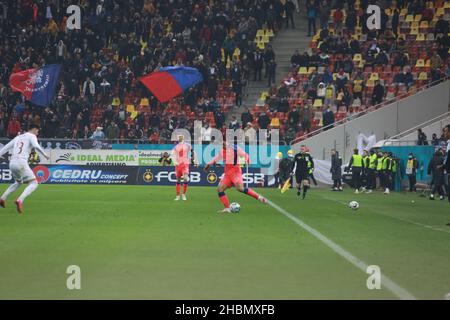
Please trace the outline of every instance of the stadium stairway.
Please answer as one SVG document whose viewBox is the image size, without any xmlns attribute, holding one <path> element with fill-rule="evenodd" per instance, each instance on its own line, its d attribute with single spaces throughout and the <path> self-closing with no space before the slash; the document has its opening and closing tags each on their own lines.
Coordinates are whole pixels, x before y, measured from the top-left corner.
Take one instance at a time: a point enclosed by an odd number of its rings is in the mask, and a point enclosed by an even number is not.
<svg viewBox="0 0 450 320">
<path fill-rule="evenodd" d="M 311 38 L 307 36 L 307 19 L 305 13 L 301 12 L 300 14 L 296 13 L 294 14 L 295 30 L 290 27 L 288 29 L 284 28 L 279 31 L 271 43 L 274 50 L 277 65 L 276 72 L 276 81 L 277 85 L 290 71 L 290 60 L 296 49 L 298 49 L 301 53 L 308 49 Z M 260 102 L 261 94 L 269 89 L 267 85 L 267 78 L 264 78 L 265 71 L 263 68 L 263 76 L 262 81 L 253 81 L 254 72 L 251 72 L 249 82 L 244 93 L 242 108 L 235 108 L 228 114 L 230 120 L 232 116 L 236 116 L 239 121 L 242 113 L 256 104 Z"/>
</svg>

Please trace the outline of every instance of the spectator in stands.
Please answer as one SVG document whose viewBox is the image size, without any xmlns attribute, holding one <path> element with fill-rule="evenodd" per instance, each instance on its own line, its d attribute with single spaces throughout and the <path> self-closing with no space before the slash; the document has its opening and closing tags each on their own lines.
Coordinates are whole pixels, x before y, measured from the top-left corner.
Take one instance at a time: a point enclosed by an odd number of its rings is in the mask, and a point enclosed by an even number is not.
<svg viewBox="0 0 450 320">
<path fill-rule="evenodd" d="M 8 123 L 7 130 L 7 134 L 10 139 L 12 139 L 18 135 L 20 133 L 21 129 L 20 123 L 15 116 L 13 116 Z"/>
<path fill-rule="evenodd" d="M 253 117 L 249 111 L 247 110 L 245 111 L 241 114 L 241 120 L 242 124 L 246 124 L 254 122 L 253 121 Z"/>
<path fill-rule="evenodd" d="M 307 10 L 308 24 L 308 38 L 312 35 L 316 34 L 316 18 L 318 13 L 318 9 L 316 4 L 314 0 L 307 0 L 307 4 L 306 6 Z"/>
<path fill-rule="evenodd" d="M 323 113 L 323 124 L 324 130 L 328 130 L 332 128 L 335 121 L 334 113 L 333 112 L 330 108 L 330 106 L 326 106 L 326 108 Z"/>
<path fill-rule="evenodd" d="M 436 133 L 433 133 L 432 136 L 432 145 L 435 146 L 439 146 L 440 142 L 440 138 L 439 140 Z"/>
<path fill-rule="evenodd" d="M 276 82 L 276 67 L 277 65 L 274 59 L 271 59 L 266 67 L 268 75 L 268 87 L 269 87 L 274 83 Z"/>
<path fill-rule="evenodd" d="M 291 23 L 291 25 L 294 30 L 295 28 L 294 17 L 293 17 L 295 10 L 295 5 L 293 2 L 293 0 L 287 0 L 284 5 L 284 9 L 286 17 L 286 28 L 290 27 L 289 26 L 289 20 Z"/>
<path fill-rule="evenodd" d="M 264 60 L 263 55 L 259 49 L 258 49 L 254 52 L 253 57 L 253 63 L 254 77 L 254 81 L 261 81 L 261 77 L 263 65 Z"/>
<path fill-rule="evenodd" d="M 262 129 L 268 129 L 268 127 L 271 121 L 267 114 L 264 111 L 259 115 L 258 120 L 258 124 L 261 130 Z"/>
<path fill-rule="evenodd" d="M 403 84 L 409 89 L 414 83 L 413 74 L 412 76 L 411 69 L 408 67 L 404 67 L 402 72 L 398 73 L 394 78 L 394 82 L 398 84 Z"/>
<path fill-rule="evenodd" d="M 383 100 L 385 95 L 385 89 L 383 85 L 381 84 L 379 80 L 377 80 L 373 90 L 372 97 L 372 105 L 376 105 L 380 104 Z"/>
<path fill-rule="evenodd" d="M 444 16 L 439 17 L 439 18 L 435 25 L 435 30 L 434 35 L 440 34 L 447 35 L 449 31 L 449 17 L 447 14 Z"/>
<path fill-rule="evenodd" d="M 238 107 L 242 106 L 242 92 L 243 88 L 241 79 L 236 79 L 232 81 L 232 89 L 235 94 L 235 105 Z"/>
<path fill-rule="evenodd" d="M 300 67 L 302 56 L 301 54 L 300 56 L 299 50 L 295 50 L 295 53 L 292 55 L 290 60 L 292 69 L 296 70 Z"/>
<path fill-rule="evenodd" d="M 321 0 L 320 2 L 319 9 L 319 13 L 320 27 L 323 31 L 324 30 L 328 28 L 328 22 L 330 15 L 330 6 L 329 1 L 325 0 Z"/>
<path fill-rule="evenodd" d="M 311 129 L 312 112 L 311 107 L 310 108 L 311 103 L 309 100 L 308 102 L 301 111 L 300 114 L 301 123 L 302 129 L 304 132 L 309 133 Z"/>
<path fill-rule="evenodd" d="M 238 121 L 236 117 L 237 116 L 233 116 L 231 121 L 229 125 L 229 129 L 236 130 L 241 128 L 241 126 Z"/>
<path fill-rule="evenodd" d="M 92 104 L 95 94 L 95 84 L 91 79 L 90 77 L 87 77 L 85 82 L 83 83 L 82 92 L 84 97 L 88 97 L 87 98 Z"/>
<path fill-rule="evenodd" d="M 430 59 L 430 65 L 432 76 L 433 77 L 436 73 L 438 69 L 442 68 L 443 64 L 443 61 L 437 52 L 438 51 L 434 51 Z"/>
<path fill-rule="evenodd" d="M 346 74 L 345 74 L 343 69 L 340 69 L 338 74 L 336 76 L 336 81 L 335 79 L 336 85 L 336 89 L 337 91 L 341 91 L 346 85 L 348 81 L 348 78 Z"/>
<path fill-rule="evenodd" d="M 104 129 L 101 127 L 97 127 L 95 131 L 91 136 L 90 139 L 96 141 L 101 141 L 105 139 L 105 135 L 102 130 Z"/>
<path fill-rule="evenodd" d="M 116 123 L 113 121 L 112 121 L 106 130 L 106 138 L 109 140 L 114 141 L 119 138 L 120 132 L 120 130 Z"/>
<path fill-rule="evenodd" d="M 293 140 L 295 139 L 296 133 L 296 129 L 292 126 L 288 126 L 288 127 L 285 133 L 284 138 L 285 136 L 285 141 L 287 145 L 290 145 Z"/>
<path fill-rule="evenodd" d="M 100 85 L 101 91 L 102 96 L 107 97 L 111 92 L 111 84 L 105 79 L 107 78 L 103 78 L 103 79 Z"/>
<path fill-rule="evenodd" d="M 299 111 L 298 112 L 299 107 L 295 107 L 289 112 L 288 117 L 288 124 L 292 127 L 296 129 L 299 123 L 300 116 Z"/>
<path fill-rule="evenodd" d="M 425 133 L 423 132 L 421 128 L 419 128 L 418 131 L 418 137 L 417 144 L 420 145 L 428 145 L 427 137 Z"/>
</svg>

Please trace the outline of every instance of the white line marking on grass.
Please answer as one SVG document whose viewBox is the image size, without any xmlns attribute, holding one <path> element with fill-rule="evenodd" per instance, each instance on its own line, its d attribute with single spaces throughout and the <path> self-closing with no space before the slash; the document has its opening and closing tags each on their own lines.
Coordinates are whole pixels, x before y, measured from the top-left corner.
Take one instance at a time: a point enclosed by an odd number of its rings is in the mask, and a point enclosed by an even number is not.
<svg viewBox="0 0 450 320">
<path fill-rule="evenodd" d="M 382 215 L 390 218 L 404 222 L 429 229 L 433 231 L 443 232 L 446 233 L 450 234 L 450 231 L 424 224 L 408 219 L 394 216 L 373 210 L 373 209 L 368 208 L 367 210 L 376 214 Z M 347 206 L 347 203 L 346 203 L 342 201 L 326 197 L 320 194 L 319 195 L 319 196 L 326 200 L 327 200 L 339 203 L 344 205 Z"/>
<path fill-rule="evenodd" d="M 268 200 L 268 204 L 289 219 L 308 232 L 316 238 L 322 242 L 336 253 L 345 259 L 359 269 L 366 273 L 368 265 L 363 261 L 359 259 L 343 248 L 325 236 L 315 229 L 311 227 L 305 223 L 300 219 L 291 214 L 270 200 Z M 417 298 L 390 279 L 386 275 L 382 274 L 382 284 L 397 297 L 404 300 L 416 300 Z"/>
</svg>

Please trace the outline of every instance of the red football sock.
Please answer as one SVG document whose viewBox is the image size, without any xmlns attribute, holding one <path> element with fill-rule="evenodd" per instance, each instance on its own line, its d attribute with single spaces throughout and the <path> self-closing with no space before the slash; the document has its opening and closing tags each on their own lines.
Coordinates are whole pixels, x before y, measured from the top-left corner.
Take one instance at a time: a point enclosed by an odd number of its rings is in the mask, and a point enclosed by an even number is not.
<svg viewBox="0 0 450 320">
<path fill-rule="evenodd" d="M 178 183 L 176 183 L 176 193 L 178 197 L 180 194 L 180 184 Z"/>
<path fill-rule="evenodd" d="M 244 191 L 244 193 L 252 197 L 257 200 L 258 200 L 259 196 L 258 194 L 251 189 L 249 188 L 245 188 Z"/>
<path fill-rule="evenodd" d="M 184 183 L 183 186 L 183 194 L 186 194 L 187 188 L 187 183 Z"/>
<path fill-rule="evenodd" d="M 225 208 L 229 208 L 230 206 L 230 204 L 228 198 L 224 192 L 220 192 L 218 195 L 220 200 L 223 204 Z"/>
</svg>

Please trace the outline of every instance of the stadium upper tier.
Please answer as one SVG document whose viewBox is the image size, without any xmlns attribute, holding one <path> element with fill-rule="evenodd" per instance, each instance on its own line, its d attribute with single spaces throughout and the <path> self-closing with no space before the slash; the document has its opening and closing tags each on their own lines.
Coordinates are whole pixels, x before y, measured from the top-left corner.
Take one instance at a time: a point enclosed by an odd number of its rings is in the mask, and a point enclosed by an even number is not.
<svg viewBox="0 0 450 320">
<path fill-rule="evenodd" d="M 357 113 L 375 110 L 386 104 L 414 93 L 449 76 L 448 56 L 449 46 L 448 24 L 450 8 L 450 2 L 430 2 L 424 4 L 425 8 L 415 8 L 408 2 L 400 10 L 394 7 L 386 8 L 382 18 L 383 22 L 381 31 L 370 31 L 359 24 L 361 11 L 331 10 L 327 28 L 319 30 L 310 43 L 311 53 L 296 53 L 291 57 L 292 71 L 281 81 L 280 85 L 260 94 L 264 104 L 256 105 L 251 109 L 254 125 L 258 125 L 259 115 L 270 118 L 270 126 L 280 128 L 288 143 L 294 140 L 298 141 L 329 127 L 338 121 L 349 120 Z"/>
<path fill-rule="evenodd" d="M 202 1 L 158 1 L 142 0 L 133 2 L 89 1 L 82 7 L 83 21 L 81 30 L 71 31 L 66 29 L 65 9 L 69 2 L 63 0 L 60 7 L 42 2 L 35 4 L 31 1 L 11 2 L 2 7 L 0 50 L 1 65 L 0 76 L 0 136 L 13 137 L 33 123 L 42 125 L 42 136 L 49 138 L 87 138 L 100 126 L 110 139 L 138 139 L 155 143 L 167 142 L 173 129 L 182 127 L 192 131 L 196 119 L 215 127 L 226 128 L 225 117 L 235 103 L 235 95 L 241 93 L 252 70 L 252 56 L 256 50 L 266 50 L 269 40 L 277 34 L 279 26 L 275 21 L 284 16 L 284 1 L 237 1 L 231 6 L 229 1 L 208 2 Z M 326 27 L 318 31 L 311 41 L 311 54 L 292 56 L 293 70 L 276 86 L 261 94 L 264 104 L 251 108 L 249 118 L 255 128 L 280 128 L 283 141 L 288 143 L 306 133 L 359 111 L 379 107 L 386 100 L 414 92 L 417 88 L 449 74 L 447 54 L 449 46 L 448 26 L 450 1 L 402 1 L 404 7 L 386 9 L 382 14 L 382 28 L 378 31 L 368 31 L 362 22 L 364 9 L 359 1 L 331 2 Z M 8 86 L 9 75 L 14 72 L 50 63 L 63 63 L 60 86 L 54 102 L 46 109 L 24 102 L 19 94 L 11 92 Z M 197 67 L 206 81 L 166 104 L 159 103 L 137 79 L 163 66 L 176 64 Z M 323 113 L 328 105 L 332 112 Z"/>
</svg>

